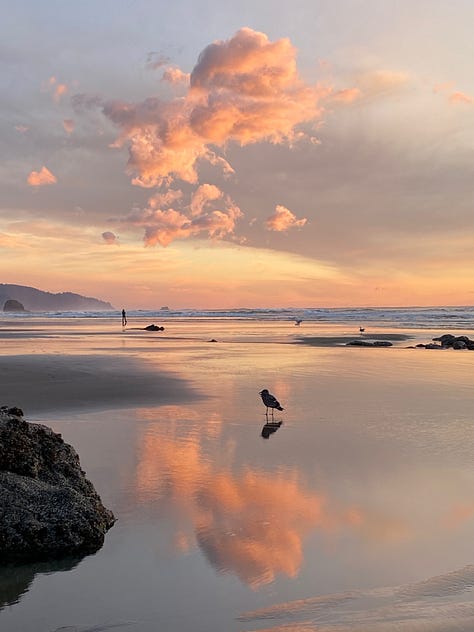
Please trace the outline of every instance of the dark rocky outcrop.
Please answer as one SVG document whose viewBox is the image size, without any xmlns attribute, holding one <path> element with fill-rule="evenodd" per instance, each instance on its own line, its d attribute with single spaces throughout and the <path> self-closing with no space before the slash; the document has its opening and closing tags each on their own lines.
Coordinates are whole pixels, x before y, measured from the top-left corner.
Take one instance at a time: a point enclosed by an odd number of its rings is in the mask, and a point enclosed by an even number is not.
<svg viewBox="0 0 474 632">
<path fill-rule="evenodd" d="M 72 447 L 64 442 L 60 434 L 54 433 L 48 426 L 25 422 L 21 409 L 2 407 L 0 411 L 0 559 L 4 562 L 28 561 L 57 558 L 97 550 L 102 545 L 106 531 L 113 525 L 115 519 L 111 511 L 105 508 L 92 484 L 86 477 L 80 466 L 79 457 Z"/>
<path fill-rule="evenodd" d="M 22 303 L 14 299 L 9 299 L 7 300 L 6 300 L 3 307 L 3 311 L 6 312 L 24 312 L 26 311 Z"/>
<path fill-rule="evenodd" d="M 373 340 L 373 341 L 365 339 L 355 339 L 345 344 L 348 346 L 352 346 L 375 347 L 388 347 L 393 346 L 393 343 L 387 340 Z"/>
<path fill-rule="evenodd" d="M 451 348 L 455 350 L 465 349 L 474 350 L 474 341 L 463 335 L 459 336 L 456 336 L 452 334 L 444 334 L 440 336 L 433 338 L 431 343 L 423 344 L 417 344 L 416 347 L 430 349 L 446 349 Z"/>
<path fill-rule="evenodd" d="M 162 326 L 158 326 L 154 324 L 152 324 L 145 327 L 144 326 L 144 330 L 151 331 L 164 331 L 164 327 Z"/>
</svg>

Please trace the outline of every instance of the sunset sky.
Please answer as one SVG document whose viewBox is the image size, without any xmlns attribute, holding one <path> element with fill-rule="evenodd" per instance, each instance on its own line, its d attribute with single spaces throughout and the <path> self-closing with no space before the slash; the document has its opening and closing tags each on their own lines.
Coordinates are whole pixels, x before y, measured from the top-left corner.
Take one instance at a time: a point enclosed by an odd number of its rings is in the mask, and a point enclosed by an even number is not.
<svg viewBox="0 0 474 632">
<path fill-rule="evenodd" d="M 230 4 L 207 0 L 83 0 L 79 3 L 50 0 L 20 0 L 3 4 L 0 45 L 2 96 L 0 104 L 1 181 L 0 216 L 1 282 L 28 285 L 52 292 L 69 291 L 94 296 L 128 308 L 337 306 L 394 305 L 468 305 L 474 302 L 474 3 L 470 0 L 246 0 Z"/>
</svg>

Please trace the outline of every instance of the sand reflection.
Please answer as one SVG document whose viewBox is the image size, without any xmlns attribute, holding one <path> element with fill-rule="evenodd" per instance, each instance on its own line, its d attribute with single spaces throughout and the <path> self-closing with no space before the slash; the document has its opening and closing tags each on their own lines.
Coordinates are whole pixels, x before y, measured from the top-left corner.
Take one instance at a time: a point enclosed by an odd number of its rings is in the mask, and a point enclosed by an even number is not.
<svg viewBox="0 0 474 632">
<path fill-rule="evenodd" d="M 136 476 L 136 491 L 138 503 L 162 509 L 166 505 L 166 517 L 174 522 L 173 544 L 176 550 L 184 553 L 198 546 L 208 560 L 219 572 L 235 574 L 242 582 L 254 588 L 270 583 L 280 574 L 292 578 L 297 575 L 303 560 L 303 540 L 311 531 L 318 528 L 331 533 L 344 526 L 358 527 L 360 521 L 360 511 L 353 506 L 339 511 L 329 503 L 325 495 L 308 489 L 297 468 L 285 468 L 275 472 L 266 472 L 253 466 L 234 465 L 233 444 L 223 442 L 222 449 L 214 452 L 212 461 L 206 453 L 204 445 L 209 436 L 202 423 L 202 433 L 197 431 L 195 424 L 181 426 L 175 419 L 174 425 L 155 422 L 148 423 L 138 445 Z M 181 410 L 181 419 L 185 419 L 189 412 Z"/>
</svg>

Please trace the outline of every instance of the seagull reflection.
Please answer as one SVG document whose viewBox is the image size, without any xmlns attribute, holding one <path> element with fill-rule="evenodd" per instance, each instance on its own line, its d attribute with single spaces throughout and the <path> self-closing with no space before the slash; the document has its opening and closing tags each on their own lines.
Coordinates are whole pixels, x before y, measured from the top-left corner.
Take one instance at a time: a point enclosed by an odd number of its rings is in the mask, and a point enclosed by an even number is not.
<svg viewBox="0 0 474 632">
<path fill-rule="evenodd" d="M 267 422 L 263 427 L 261 432 L 261 436 L 266 439 L 268 439 L 272 433 L 276 432 L 280 427 L 282 425 L 282 421 L 278 421 L 280 422 Z"/>
</svg>

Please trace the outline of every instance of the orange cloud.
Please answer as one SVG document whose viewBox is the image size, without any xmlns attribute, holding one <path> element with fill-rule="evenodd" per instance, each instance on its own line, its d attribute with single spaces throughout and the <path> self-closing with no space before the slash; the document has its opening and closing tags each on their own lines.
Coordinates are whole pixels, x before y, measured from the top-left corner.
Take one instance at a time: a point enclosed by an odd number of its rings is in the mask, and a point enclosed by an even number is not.
<svg viewBox="0 0 474 632">
<path fill-rule="evenodd" d="M 146 230 L 144 240 L 147 247 L 158 244 L 166 246 L 176 239 L 183 239 L 195 236 L 206 236 L 214 239 L 218 239 L 231 235 L 234 231 L 237 220 L 241 217 L 242 213 L 229 196 L 225 195 L 218 187 L 208 184 L 203 184 L 195 191 L 190 194 L 188 203 L 185 202 L 185 197 L 182 191 L 170 189 L 164 193 L 157 193 L 149 199 L 148 206 L 144 209 L 135 210 L 123 220 L 128 224 L 142 227 Z"/>
<path fill-rule="evenodd" d="M 449 97 L 449 102 L 452 103 L 456 103 L 473 104 L 474 102 L 474 98 L 462 92 L 458 91 L 452 93 Z"/>
<path fill-rule="evenodd" d="M 280 232 L 286 231 L 292 228 L 304 226 L 308 220 L 305 218 L 298 220 L 292 211 L 281 205 L 276 205 L 274 214 L 267 219 L 265 223 L 265 226 L 268 230 Z"/>
<path fill-rule="evenodd" d="M 299 76 L 296 65 L 296 51 L 287 37 L 273 42 L 263 33 L 244 27 L 229 40 L 215 42 L 204 49 L 190 76 L 190 87 L 185 97 L 166 102 L 152 97 L 139 104 L 112 102 L 104 104 L 103 113 L 122 131 L 114 144 L 118 147 L 128 143 L 129 153 L 128 169 L 133 176 L 133 184 L 150 187 L 172 182 L 176 178 L 196 184 L 198 163 L 202 160 L 216 164 L 216 150 L 222 149 L 229 140 L 244 145 L 265 140 L 275 143 L 293 140 L 297 134 L 297 126 L 321 117 L 322 109 L 319 102 L 332 91 L 328 88 L 308 85 Z M 167 79 L 185 78 L 181 71 L 168 69 Z M 221 166 L 229 164 L 224 161 Z"/>
<path fill-rule="evenodd" d="M 44 165 L 39 172 L 33 170 L 29 175 L 27 179 L 27 183 L 31 186 L 35 186 L 35 187 L 48 185 L 57 183 L 57 179 Z"/>
<path fill-rule="evenodd" d="M 360 98 L 361 94 L 360 90 L 357 88 L 349 88 L 334 92 L 331 98 L 334 101 L 344 103 L 349 103 Z"/>
<path fill-rule="evenodd" d="M 69 134 L 72 134 L 73 130 L 74 132 L 75 123 L 73 119 L 64 119 L 63 122 L 63 127 L 65 131 Z"/>
<path fill-rule="evenodd" d="M 68 90 L 68 86 L 66 84 L 58 82 L 58 81 L 54 75 L 48 79 L 47 85 L 50 92 L 52 92 L 54 101 L 59 102 L 62 97 L 67 94 Z"/>
<path fill-rule="evenodd" d="M 167 82 L 173 85 L 187 84 L 190 80 L 190 74 L 184 72 L 180 69 L 176 67 L 170 67 L 165 70 L 162 77 L 162 80 Z"/>
</svg>

